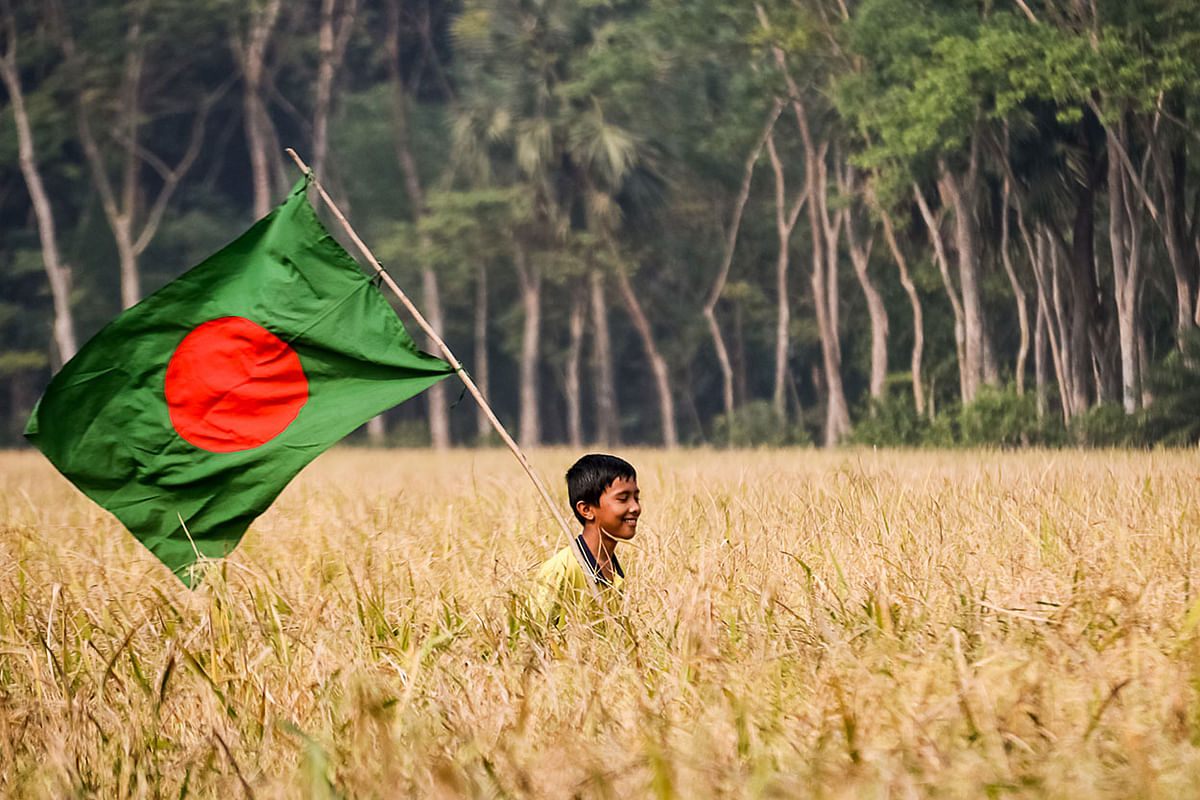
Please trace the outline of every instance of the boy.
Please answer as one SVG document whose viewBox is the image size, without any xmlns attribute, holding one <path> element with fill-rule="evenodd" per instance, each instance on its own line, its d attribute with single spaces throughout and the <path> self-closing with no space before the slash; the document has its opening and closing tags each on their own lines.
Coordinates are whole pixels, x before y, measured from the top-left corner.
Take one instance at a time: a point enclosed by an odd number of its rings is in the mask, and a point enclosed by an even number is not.
<svg viewBox="0 0 1200 800">
<path fill-rule="evenodd" d="M 617 543 L 630 540 L 635 536 L 641 509 L 635 469 L 628 462 L 612 455 L 590 454 L 579 459 L 565 474 L 572 509 L 583 529 L 575 541 L 544 563 L 539 571 L 533 609 L 537 619 L 552 625 L 560 625 L 569 609 L 581 607 L 597 596 L 607 600 L 620 593 L 625 576 L 615 553 Z"/>
</svg>

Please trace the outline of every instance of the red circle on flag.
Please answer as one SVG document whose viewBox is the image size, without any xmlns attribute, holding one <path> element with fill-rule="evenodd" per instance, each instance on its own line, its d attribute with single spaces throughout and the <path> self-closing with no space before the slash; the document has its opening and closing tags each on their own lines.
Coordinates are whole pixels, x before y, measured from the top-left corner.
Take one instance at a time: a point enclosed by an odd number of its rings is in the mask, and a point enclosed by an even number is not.
<svg viewBox="0 0 1200 800">
<path fill-rule="evenodd" d="M 284 431 L 295 419 L 308 399 L 308 382 L 295 349 L 259 325 L 243 317 L 226 317 L 205 322 L 193 329 L 177 347 L 167 367 L 164 389 L 172 425 L 186 441 L 206 451 L 228 453 L 252 449 L 268 442 Z"/>
</svg>

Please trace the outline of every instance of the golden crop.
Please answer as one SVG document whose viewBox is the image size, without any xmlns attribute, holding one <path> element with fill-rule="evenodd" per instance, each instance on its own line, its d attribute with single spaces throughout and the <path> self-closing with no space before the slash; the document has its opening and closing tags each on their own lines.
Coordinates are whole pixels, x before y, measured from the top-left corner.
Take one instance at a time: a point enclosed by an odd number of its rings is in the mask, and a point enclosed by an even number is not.
<svg viewBox="0 0 1200 800">
<path fill-rule="evenodd" d="M 118 526 L 31 453 L 0 455 L 0 794 L 12 797 L 613 797 L 1179 797 L 1200 792 L 1200 533 L 1200 463 L 1195 452 L 876 453 L 870 451 L 632 452 L 646 507 L 636 546 L 619 551 L 630 577 L 622 615 L 594 631 L 580 625 L 547 635 L 528 629 L 521 601 L 538 563 L 564 540 L 513 459 L 504 452 L 341 451 L 328 453 L 301 475 L 198 592 L 188 592 Z M 546 450 L 533 457 L 566 506 L 560 477 L 577 453 Z"/>
</svg>

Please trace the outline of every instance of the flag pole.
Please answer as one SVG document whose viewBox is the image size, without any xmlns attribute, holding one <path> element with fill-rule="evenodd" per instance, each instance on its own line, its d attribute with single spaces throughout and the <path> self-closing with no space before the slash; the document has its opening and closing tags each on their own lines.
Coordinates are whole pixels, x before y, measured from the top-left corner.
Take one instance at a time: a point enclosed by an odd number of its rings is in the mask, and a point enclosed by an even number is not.
<svg viewBox="0 0 1200 800">
<path fill-rule="evenodd" d="M 570 527 L 524 453 L 496 416 L 473 380 L 443 340 L 360 238 L 311 170 L 291 147 L 285 149 L 303 173 L 309 176 L 312 184 L 335 217 L 384 283 L 392 290 L 419 326 L 434 343 L 464 383 L 468 391 L 479 405 L 502 440 L 524 469 L 553 516 L 566 536 L 573 553 L 587 575 L 590 571 L 587 562 Z M 594 597 L 598 593 L 591 581 L 585 581 Z"/>
</svg>

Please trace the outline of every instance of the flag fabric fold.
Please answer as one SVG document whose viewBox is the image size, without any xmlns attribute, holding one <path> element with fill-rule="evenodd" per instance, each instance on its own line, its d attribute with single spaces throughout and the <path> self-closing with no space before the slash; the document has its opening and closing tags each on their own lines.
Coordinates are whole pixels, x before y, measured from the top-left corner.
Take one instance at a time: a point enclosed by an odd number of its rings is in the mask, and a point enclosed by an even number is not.
<svg viewBox="0 0 1200 800">
<path fill-rule="evenodd" d="M 231 552 L 247 528 L 309 461 L 369 419 L 453 373 L 446 362 L 418 350 L 389 304 L 357 264 L 321 225 L 306 197 L 307 178 L 292 190 L 286 201 L 233 242 L 109 323 L 52 379 L 29 420 L 25 434 L 66 477 L 95 502 L 112 512 L 135 537 L 190 586 L 197 555 L 216 559 Z"/>
</svg>

